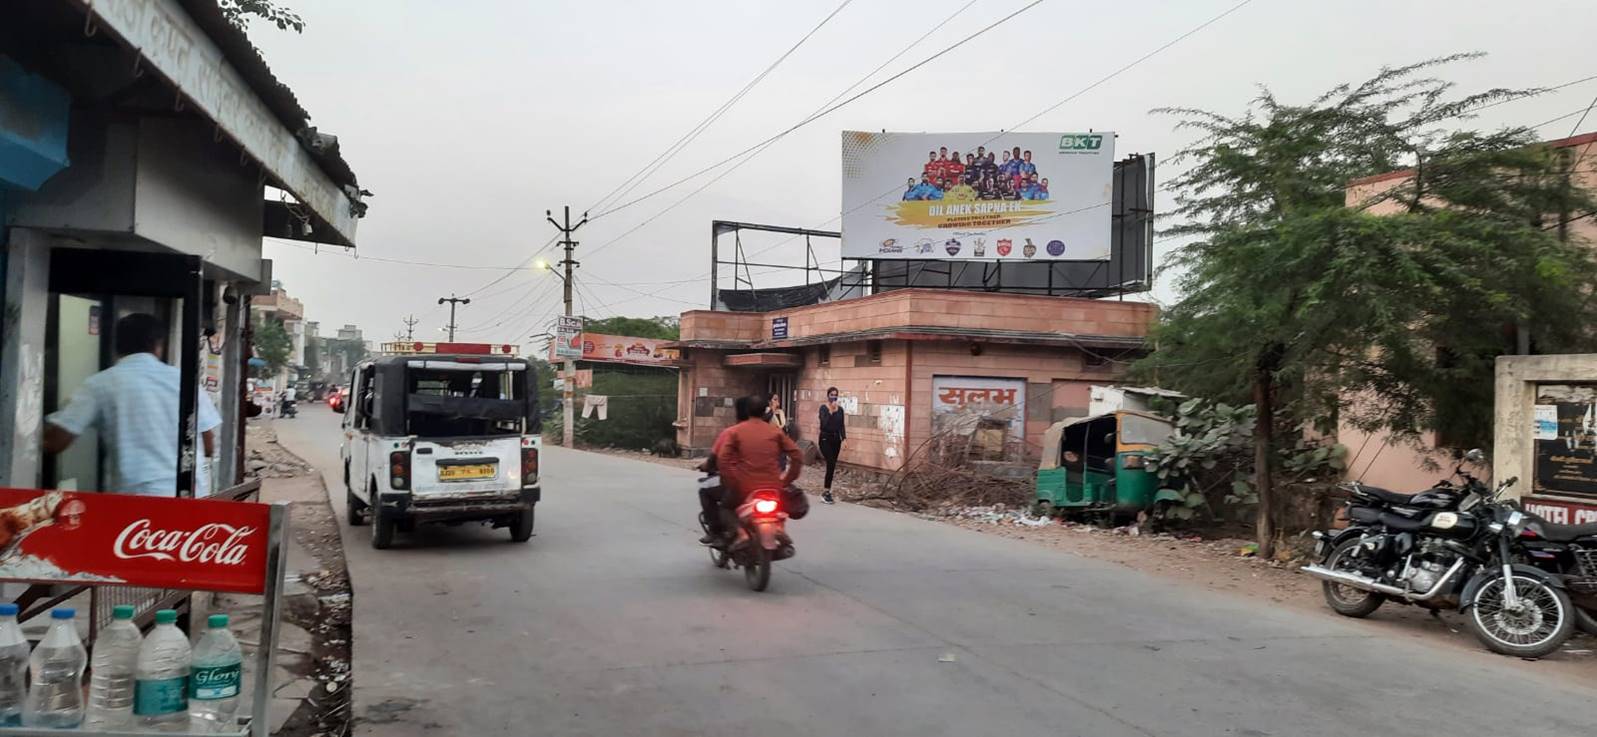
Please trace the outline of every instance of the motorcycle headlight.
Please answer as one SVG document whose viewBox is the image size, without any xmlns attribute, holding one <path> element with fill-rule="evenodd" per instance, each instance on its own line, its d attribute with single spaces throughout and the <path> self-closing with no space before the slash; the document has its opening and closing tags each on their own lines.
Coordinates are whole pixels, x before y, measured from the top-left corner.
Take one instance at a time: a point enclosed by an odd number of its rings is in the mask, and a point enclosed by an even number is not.
<svg viewBox="0 0 1597 737">
<path fill-rule="evenodd" d="M 1513 534 L 1517 535 L 1523 531 L 1527 518 L 1524 514 L 1517 510 L 1508 514 L 1505 522 L 1507 527 Z"/>
</svg>

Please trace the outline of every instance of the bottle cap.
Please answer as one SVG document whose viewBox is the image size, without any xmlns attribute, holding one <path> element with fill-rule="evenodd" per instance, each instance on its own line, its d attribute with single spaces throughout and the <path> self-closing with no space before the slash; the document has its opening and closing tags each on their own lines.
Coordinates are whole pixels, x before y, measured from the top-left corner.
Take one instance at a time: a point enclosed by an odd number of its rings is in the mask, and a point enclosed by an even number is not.
<svg viewBox="0 0 1597 737">
<path fill-rule="evenodd" d="M 0 603 L 0 616 L 8 617 L 12 617 L 17 615 L 19 611 L 19 607 L 15 604 L 11 603 Z"/>
<path fill-rule="evenodd" d="M 72 620 L 76 616 L 74 608 L 66 607 L 61 607 L 52 610 L 51 616 L 53 620 Z"/>
<path fill-rule="evenodd" d="M 174 624 L 177 619 L 177 611 L 169 609 L 164 609 L 156 611 L 155 620 L 156 624 Z"/>
<path fill-rule="evenodd" d="M 131 605 L 118 605 L 113 608 L 113 619 L 122 620 L 131 620 L 135 613 L 135 607 Z"/>
<path fill-rule="evenodd" d="M 208 626 L 213 629 L 226 628 L 229 623 L 229 615 L 225 614 L 213 614 L 208 617 Z"/>
</svg>

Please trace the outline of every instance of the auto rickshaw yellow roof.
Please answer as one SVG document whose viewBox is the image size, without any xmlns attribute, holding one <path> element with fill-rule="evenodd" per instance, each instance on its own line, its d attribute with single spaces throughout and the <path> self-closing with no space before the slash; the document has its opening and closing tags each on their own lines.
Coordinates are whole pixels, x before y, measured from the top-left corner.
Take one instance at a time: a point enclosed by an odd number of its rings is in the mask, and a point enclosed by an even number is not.
<svg viewBox="0 0 1597 737">
<path fill-rule="evenodd" d="M 1042 450 L 1039 469 L 1057 468 L 1060 445 L 1064 430 L 1068 427 L 1112 416 L 1125 415 L 1134 415 L 1154 420 L 1169 425 L 1175 425 L 1169 417 L 1146 411 L 1125 409 L 1107 413 L 1081 417 L 1067 418 L 1053 424 L 1045 431 L 1041 443 Z"/>
</svg>

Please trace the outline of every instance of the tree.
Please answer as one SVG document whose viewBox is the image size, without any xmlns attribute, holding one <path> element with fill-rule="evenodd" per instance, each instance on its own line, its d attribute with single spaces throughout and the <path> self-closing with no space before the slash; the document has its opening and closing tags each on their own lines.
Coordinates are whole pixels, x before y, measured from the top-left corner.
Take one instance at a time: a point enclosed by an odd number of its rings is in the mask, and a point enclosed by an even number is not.
<svg viewBox="0 0 1597 737">
<path fill-rule="evenodd" d="M 1140 373 L 1192 394 L 1255 405 L 1254 482 L 1258 497 L 1256 532 L 1262 556 L 1273 554 L 1277 502 L 1272 473 L 1281 435 L 1311 428 L 1333 433 L 1340 422 L 1406 439 L 1440 426 L 1478 438 L 1488 433 L 1493 359 L 1513 347 L 1513 328 L 1537 316 L 1558 318 L 1537 323 L 1537 348 L 1551 350 L 1590 346 L 1597 267 L 1588 246 L 1562 241 L 1547 226 L 1548 215 L 1564 218 L 1593 209 L 1590 195 L 1568 185 L 1569 171 L 1557 154 L 1533 144 L 1533 130 L 1511 129 L 1487 133 L 1446 129 L 1482 105 L 1533 93 L 1499 89 L 1455 97 L 1450 83 L 1423 76 L 1429 69 L 1470 58 L 1462 54 L 1383 71 L 1362 85 L 1339 85 L 1306 105 L 1285 105 L 1265 88 L 1240 117 L 1193 109 L 1163 109 L 1203 135 L 1175 158 L 1192 166 L 1171 182 L 1178 193 L 1174 224 L 1165 234 L 1195 238 L 1175 251 L 1163 268 L 1178 270 L 1179 301 L 1164 313 L 1152 336 L 1158 349 L 1136 367 Z M 1345 202 L 1350 180 L 1411 167 L 1407 180 L 1363 202 Z"/>
<path fill-rule="evenodd" d="M 281 30 L 292 30 L 297 33 L 303 33 L 305 23 L 301 17 L 271 0 L 219 0 L 219 7 L 225 19 L 241 31 L 247 30 L 248 21 L 252 18 L 259 18 L 275 25 Z"/>
<path fill-rule="evenodd" d="M 253 343 L 255 356 L 265 361 L 267 365 L 268 373 L 276 373 L 288 364 L 292 351 L 291 339 L 281 321 L 258 315 L 253 331 Z"/>
<path fill-rule="evenodd" d="M 589 320 L 584 323 L 584 331 L 602 334 L 665 340 L 675 340 L 679 338 L 679 319 L 674 316 L 661 316 L 646 318 L 616 316 L 599 320 Z"/>
</svg>

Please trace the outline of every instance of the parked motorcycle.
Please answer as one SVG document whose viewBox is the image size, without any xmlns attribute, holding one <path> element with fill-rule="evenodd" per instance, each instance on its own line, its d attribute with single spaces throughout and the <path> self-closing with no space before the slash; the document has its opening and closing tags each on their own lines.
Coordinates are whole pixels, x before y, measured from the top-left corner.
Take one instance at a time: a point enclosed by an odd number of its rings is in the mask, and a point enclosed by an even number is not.
<svg viewBox="0 0 1597 737">
<path fill-rule="evenodd" d="M 791 539 L 785 531 L 785 523 L 789 516 L 790 501 L 783 498 L 792 496 L 775 489 L 760 489 L 750 494 L 731 516 L 736 520 L 726 520 L 729 532 L 709 547 L 711 560 L 719 568 L 737 567 L 743 569 L 747 583 L 753 591 L 763 591 L 769 586 L 772 562 L 792 558 L 796 552 Z M 709 522 L 701 511 L 699 522 L 707 534 L 712 534 Z"/>
<path fill-rule="evenodd" d="M 1489 493 L 1481 483 L 1467 476 L 1456 505 L 1439 497 L 1431 501 L 1436 510 L 1404 504 L 1401 496 L 1351 483 L 1347 515 L 1353 524 L 1344 530 L 1316 532 L 1318 564 L 1306 566 L 1302 570 L 1322 580 L 1327 605 L 1344 616 L 1365 618 L 1389 600 L 1437 610 L 1454 609 L 1464 612 L 1474 635 L 1487 647 L 1499 653 L 1529 658 L 1542 657 L 1556 650 L 1572 633 L 1576 611 L 1565 589 L 1564 576 L 1515 562 L 1523 557 L 1516 541 L 1532 518 L 1497 497 L 1518 479 L 1509 479 Z M 1465 460 L 1480 460 L 1480 451 L 1472 451 Z"/>
<path fill-rule="evenodd" d="M 1523 561 L 1540 569 L 1561 575 L 1567 592 L 1575 605 L 1576 627 L 1588 634 L 1597 635 L 1597 590 L 1597 524 L 1562 525 L 1549 522 L 1533 514 L 1525 513 L 1529 519 L 1524 525 L 1517 542 Z"/>
</svg>

